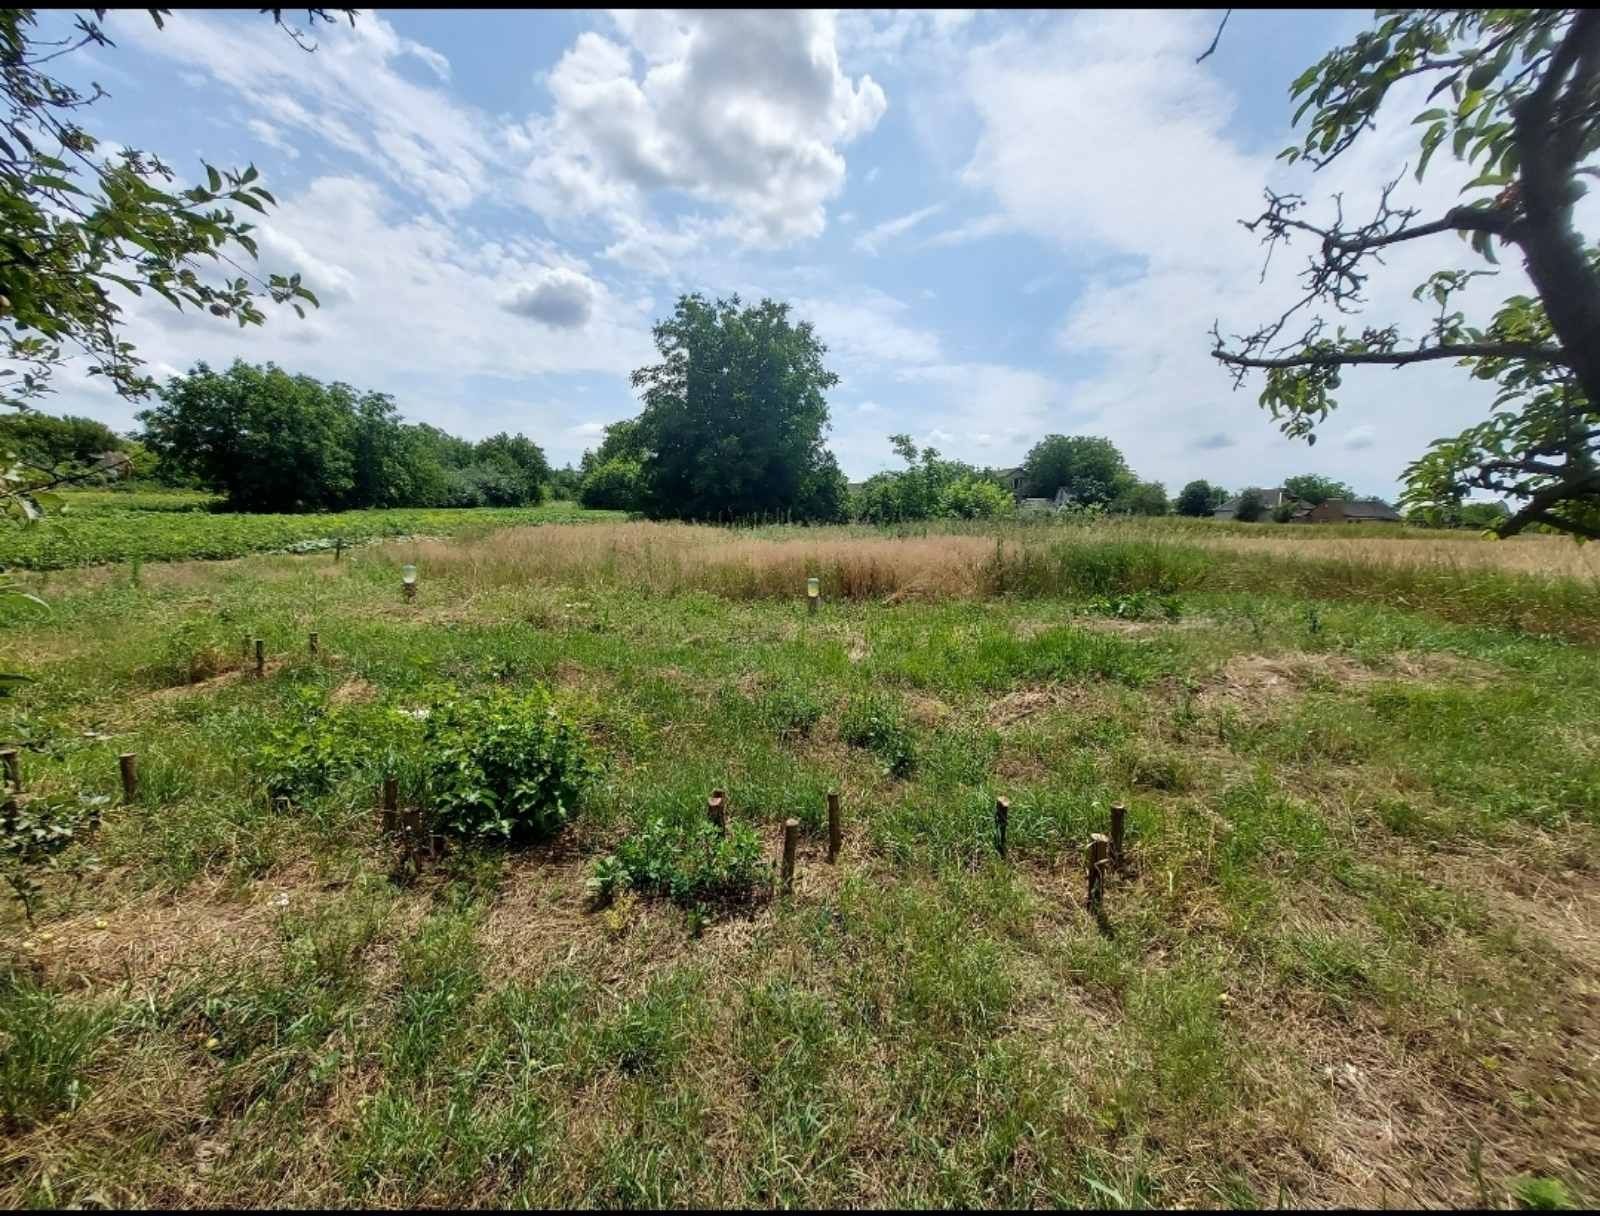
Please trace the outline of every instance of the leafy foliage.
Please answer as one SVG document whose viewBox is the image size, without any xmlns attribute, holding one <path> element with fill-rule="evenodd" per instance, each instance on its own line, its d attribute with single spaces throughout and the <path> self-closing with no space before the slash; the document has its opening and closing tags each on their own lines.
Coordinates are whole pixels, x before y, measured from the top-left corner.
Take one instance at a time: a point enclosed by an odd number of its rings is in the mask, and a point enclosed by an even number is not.
<svg viewBox="0 0 1600 1216">
<path fill-rule="evenodd" d="M 1047 435 L 1030 450 L 1024 462 L 1026 476 L 1036 496 L 1052 498 L 1064 487 L 1071 502 L 1087 504 L 1109 504 L 1117 495 L 1129 470 L 1124 456 L 1109 439 L 1103 437 Z"/>
<path fill-rule="evenodd" d="M 263 215 L 276 202 L 253 165 L 239 172 L 202 164 L 207 183 L 184 189 L 171 187 L 176 172 L 157 157 L 130 147 L 102 156 L 99 141 L 75 117 L 106 94 L 97 84 L 89 95 L 51 76 L 47 64 L 74 49 L 113 46 L 96 19 L 77 15 L 74 32 L 59 41 L 40 40 L 36 9 L 0 10 L 0 81 L 4 110 L 0 117 L 0 339 L 9 366 L 0 370 L 0 405 L 20 406 L 48 391 L 51 374 L 74 351 L 86 360 L 88 374 L 106 377 L 120 394 L 139 397 L 151 389 L 132 344 L 122 338 L 122 309 L 112 289 L 138 296 L 149 290 L 182 311 L 185 305 L 245 325 L 262 323 L 261 297 L 296 308 L 318 302 L 296 273 L 260 275 L 241 266 L 235 256 L 257 257 L 253 225 L 236 216 L 234 205 Z M 224 263 L 237 274 L 206 274 L 210 266 Z M 333 20 L 326 11 L 313 9 L 311 19 Z"/>
<path fill-rule="evenodd" d="M 622 457 L 615 457 L 593 467 L 583 479 L 579 492 L 579 502 L 590 509 L 638 510 L 642 497 L 642 470 L 638 461 Z"/>
<path fill-rule="evenodd" d="M 588 888 L 599 901 L 611 900 L 621 889 L 630 888 L 643 894 L 663 896 L 683 906 L 748 902 L 771 880 L 771 868 L 756 832 L 749 824 L 736 820 L 729 822 L 725 833 L 709 821 L 702 820 L 689 825 L 673 823 L 656 816 L 642 830 L 625 838 L 614 851 L 595 863 Z"/>
<path fill-rule="evenodd" d="M 403 425 L 392 398 L 377 392 L 358 394 L 342 382 L 325 385 L 306 375 L 293 376 L 271 364 L 261 367 L 237 361 L 222 374 L 201 363 L 185 376 L 172 378 L 160 389 L 161 405 L 140 413 L 146 444 L 165 464 L 226 495 L 230 506 L 239 510 L 268 512 L 409 506 L 507 507 L 538 504 L 549 468 L 542 450 L 525 436 L 502 433 L 473 444 L 424 425 Z"/>
<path fill-rule="evenodd" d="M 791 323 L 788 305 L 769 300 L 741 309 L 738 295 L 713 303 L 694 293 L 680 297 L 672 317 L 655 325 L 653 334 L 663 362 L 635 370 L 631 383 L 642 392 L 645 407 L 634 424 L 642 458 L 643 509 L 656 518 L 729 519 L 784 513 L 796 519 L 834 519 L 844 503 L 843 476 L 822 443 L 829 419 L 824 392 L 839 381 L 822 363 L 826 351 L 809 322 Z"/>
<path fill-rule="evenodd" d="M 466 838 L 503 842 L 545 837 L 565 825 L 577 813 L 578 797 L 594 772 L 586 743 L 576 724 L 558 712 L 542 688 L 523 693 L 502 688 L 478 697 L 448 696 L 432 706 L 425 727 L 424 752 L 429 802 L 439 825 Z"/>
<path fill-rule="evenodd" d="M 876 755 L 887 775 L 902 778 L 909 776 L 917 766 L 913 734 L 899 705 L 885 698 L 870 694 L 853 702 L 847 708 L 840 722 L 840 737 L 849 745 L 868 749 Z"/>
<path fill-rule="evenodd" d="M 1173 511 L 1177 514 L 1192 517 L 1202 517 L 1210 515 L 1228 499 L 1226 490 L 1203 479 L 1197 479 L 1186 484 L 1173 503 Z"/>
<path fill-rule="evenodd" d="M 1119 479 L 1119 489 L 1110 506 L 1111 511 L 1118 513 L 1151 516 L 1167 515 L 1172 507 L 1162 483 L 1142 481 L 1131 478 Z"/>
<path fill-rule="evenodd" d="M 1432 222 L 1414 224 L 1418 211 L 1390 205 L 1398 180 L 1385 187 L 1375 216 L 1365 225 L 1316 224 L 1299 217 L 1304 199 L 1268 192 L 1268 210 L 1246 226 L 1261 232 L 1269 250 L 1303 232 L 1321 243 L 1304 274 L 1303 296 L 1276 320 L 1226 346 L 1218 331 L 1213 355 L 1234 369 L 1237 384 L 1251 368 L 1267 370 L 1261 401 L 1287 434 L 1314 441 L 1316 426 L 1335 405 L 1343 368 L 1359 364 L 1398 366 L 1446 357 L 1499 387 L 1490 420 L 1436 443 L 1407 470 L 1406 506 L 1448 514 L 1474 489 L 1490 490 L 1521 505 L 1495 525 L 1502 536 L 1539 524 L 1582 537 L 1600 535 L 1600 250 L 1575 228 L 1574 205 L 1600 170 L 1593 162 L 1600 149 L 1600 13 L 1572 9 L 1380 9 L 1375 25 L 1310 68 L 1293 83 L 1297 122 L 1310 115 L 1304 140 L 1280 155 L 1324 167 L 1370 129 L 1391 87 L 1415 75 L 1433 76 L 1428 108 L 1412 120 L 1421 130 L 1418 181 L 1441 145 L 1477 173 L 1462 191 L 1472 197 Z M 1508 297 L 1486 323 L 1471 324 L 1456 298 L 1487 270 L 1439 269 L 1413 295 L 1438 307 L 1425 333 L 1406 339 L 1395 324 L 1366 326 L 1358 335 L 1315 317 L 1298 337 L 1281 340 L 1293 316 L 1317 303 L 1345 315 L 1359 311 L 1369 270 L 1388 246 L 1454 231 L 1492 266 L 1497 247 L 1514 246 L 1535 285 L 1537 297 Z"/>
<path fill-rule="evenodd" d="M 1305 474 L 1286 478 L 1283 482 L 1283 489 L 1289 497 L 1314 506 L 1319 505 L 1330 500 L 1353 500 L 1358 497 L 1356 491 L 1346 483 L 1330 478 L 1314 474 Z"/>
<path fill-rule="evenodd" d="M 939 517 L 956 518 L 997 518 L 1013 513 L 1012 495 L 971 465 L 944 459 L 932 446 L 919 450 L 908 434 L 889 436 L 895 451 L 907 464 L 906 470 L 875 474 L 853 494 L 850 512 L 853 518 L 871 523 L 894 523 Z"/>
<path fill-rule="evenodd" d="M 1266 507 L 1264 497 L 1258 489 L 1252 488 L 1246 490 L 1241 494 L 1235 516 L 1241 522 L 1258 522 L 1266 512 Z"/>
<path fill-rule="evenodd" d="M 393 707 L 353 705 L 334 710 L 326 705 L 319 689 L 305 687 L 298 692 L 293 714 L 274 725 L 265 741 L 257 749 L 253 767 L 258 781 L 269 796 L 284 796 L 302 803 L 326 794 L 340 782 L 358 773 L 367 773 L 382 760 L 414 750 L 421 733 L 415 719 Z"/>
</svg>

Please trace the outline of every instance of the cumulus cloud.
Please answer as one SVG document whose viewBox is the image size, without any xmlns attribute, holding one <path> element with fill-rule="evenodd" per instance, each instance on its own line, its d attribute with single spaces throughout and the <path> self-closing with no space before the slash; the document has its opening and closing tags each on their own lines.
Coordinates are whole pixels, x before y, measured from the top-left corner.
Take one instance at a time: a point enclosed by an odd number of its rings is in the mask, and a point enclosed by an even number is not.
<svg viewBox="0 0 1600 1216">
<path fill-rule="evenodd" d="M 1262 186 L 1301 191 L 1317 205 L 1342 192 L 1346 216 L 1370 214 L 1379 187 L 1415 159 L 1417 130 L 1410 122 L 1427 88 L 1398 88 L 1377 126 L 1328 169 L 1313 175 L 1272 159 L 1286 137 L 1264 146 L 1246 144 L 1232 123 L 1235 99 L 1211 63 L 1193 62 L 1214 32 L 1214 20 L 1203 15 L 1173 12 L 1094 11 L 1071 14 L 1035 31 L 1007 33 L 971 54 L 964 84 L 982 128 L 962 180 L 996 205 L 991 217 L 963 226 L 962 239 L 1011 226 L 1061 253 L 1087 278 L 1058 334 L 1068 357 L 1094 359 L 1098 370 L 1075 386 L 1075 401 L 1098 417 L 1098 428 L 1138 456 L 1140 472 L 1172 481 L 1193 475 L 1192 453 L 1208 437 L 1229 434 L 1237 440 L 1208 475 L 1242 479 L 1329 461 L 1323 471 L 1370 483 L 1391 479 L 1437 435 L 1468 425 L 1487 403 L 1487 392 L 1454 369 L 1351 369 L 1345 376 L 1337 421 L 1359 429 L 1381 419 L 1395 460 L 1377 467 L 1363 448 L 1318 445 L 1315 463 L 1303 442 L 1284 439 L 1255 403 L 1259 384 L 1234 394 L 1226 374 L 1210 357 L 1209 328 L 1219 315 L 1224 333 L 1252 328 L 1294 298 L 1302 260 L 1298 246 L 1276 259 L 1262 284 L 1258 239 L 1234 221 L 1260 211 Z M 1395 247 L 1369 283 L 1369 316 L 1424 328 L 1427 322 L 1408 294 L 1432 269 L 1456 256 L 1458 246 L 1443 238 Z M 1440 157 L 1420 188 L 1407 179 L 1408 198 L 1427 217 L 1448 209 L 1465 177 Z M 1523 272 L 1507 265 L 1495 291 L 1518 289 Z M 1396 392 L 1404 392 L 1406 408 L 1394 409 Z"/>
<path fill-rule="evenodd" d="M 557 268 L 544 271 L 535 282 L 519 284 L 502 302 L 502 307 L 512 314 L 540 321 L 552 327 L 568 329 L 581 327 L 589 320 L 594 308 L 597 286 L 592 280 L 571 270 Z"/>
<path fill-rule="evenodd" d="M 618 38 L 583 32 L 547 76 L 554 111 L 529 120 L 522 136 L 530 153 L 523 182 L 525 198 L 540 212 L 558 218 L 590 216 L 647 227 L 649 196 L 668 190 L 721 211 L 714 230 L 751 246 L 776 247 L 822 233 L 826 202 L 842 190 L 847 168 L 840 149 L 875 127 L 888 105 L 883 90 L 867 75 L 853 80 L 840 70 L 832 13 L 792 10 L 723 10 L 707 12 L 624 11 L 613 14 Z"/>
</svg>

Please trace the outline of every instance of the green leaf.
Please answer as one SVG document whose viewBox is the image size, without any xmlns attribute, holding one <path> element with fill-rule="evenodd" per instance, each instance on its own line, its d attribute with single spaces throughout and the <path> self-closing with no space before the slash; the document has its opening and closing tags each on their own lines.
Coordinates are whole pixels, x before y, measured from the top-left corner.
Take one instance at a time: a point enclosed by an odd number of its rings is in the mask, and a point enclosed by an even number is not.
<svg viewBox="0 0 1600 1216">
<path fill-rule="evenodd" d="M 220 192 L 222 185 L 222 178 L 216 169 L 209 165 L 205 165 L 208 181 L 209 190 L 213 193 Z"/>
<path fill-rule="evenodd" d="M 1413 121 L 1413 125 L 1440 120 L 1448 118 L 1448 111 L 1440 108 L 1432 108 L 1417 116 Z"/>
<path fill-rule="evenodd" d="M 1484 89 L 1496 77 L 1500 65 L 1492 61 L 1478 64 L 1468 76 L 1466 84 L 1469 94 Z"/>
</svg>

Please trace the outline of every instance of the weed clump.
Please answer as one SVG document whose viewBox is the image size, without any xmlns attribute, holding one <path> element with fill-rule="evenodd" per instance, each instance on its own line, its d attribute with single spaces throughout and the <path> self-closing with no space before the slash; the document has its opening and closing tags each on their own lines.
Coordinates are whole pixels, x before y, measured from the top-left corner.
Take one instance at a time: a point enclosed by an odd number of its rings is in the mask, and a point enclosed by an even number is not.
<svg viewBox="0 0 1600 1216">
<path fill-rule="evenodd" d="M 579 797 L 594 771 L 587 744 L 576 724 L 556 709 L 546 691 L 538 687 L 524 693 L 502 688 L 471 698 L 451 694 L 436 702 L 428 713 L 423 744 L 425 780 L 436 823 L 445 831 L 482 840 L 505 842 L 549 836 L 575 816 Z"/>
<path fill-rule="evenodd" d="M 913 734 L 900 707 L 895 703 L 877 696 L 870 695 L 852 703 L 845 712 L 840 725 L 840 737 L 849 745 L 867 749 L 877 756 L 886 774 L 898 778 L 908 777 L 917 766 Z"/>
<path fill-rule="evenodd" d="M 677 825 L 659 817 L 651 820 L 642 831 L 623 839 L 614 852 L 597 861 L 587 885 L 597 901 L 606 902 L 626 888 L 648 895 L 664 896 L 683 906 L 747 903 L 770 882 L 770 867 L 753 827 L 737 821 L 729 823 L 725 834 L 714 824 L 704 821 L 691 826 Z"/>
</svg>

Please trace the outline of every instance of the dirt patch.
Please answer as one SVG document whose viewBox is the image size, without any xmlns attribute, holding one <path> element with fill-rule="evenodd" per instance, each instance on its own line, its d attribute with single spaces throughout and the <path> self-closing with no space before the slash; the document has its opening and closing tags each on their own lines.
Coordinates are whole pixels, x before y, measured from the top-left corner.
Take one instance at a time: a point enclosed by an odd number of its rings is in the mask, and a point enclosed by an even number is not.
<svg viewBox="0 0 1600 1216">
<path fill-rule="evenodd" d="M 931 729 L 940 726 L 953 716 L 954 710 L 940 699 L 917 692 L 908 692 L 903 695 L 908 715 L 914 723 L 921 727 Z"/>
<path fill-rule="evenodd" d="M 1181 630 L 1192 630 L 1206 627 L 1210 622 L 1203 618 L 1194 617 L 1160 620 L 1139 620 L 1116 617 L 1079 617 L 1072 622 L 1074 626 L 1096 632 L 1139 637 Z"/>
<path fill-rule="evenodd" d="M 379 689 L 361 677 L 351 677 L 336 687 L 329 695 L 329 704 L 336 707 L 352 704 L 369 703 L 377 697 Z"/>
<path fill-rule="evenodd" d="M 996 728 L 1007 727 L 1039 715 L 1066 708 L 1086 708 L 1095 701 L 1094 693 L 1082 686 L 1067 684 L 1055 684 L 1021 688 L 990 702 L 985 717 L 989 725 Z"/>
<path fill-rule="evenodd" d="M 1296 652 L 1278 656 L 1243 654 L 1232 656 L 1204 685 L 1197 700 L 1205 707 L 1233 704 L 1257 709 L 1299 695 L 1317 686 L 1349 689 L 1397 679 L 1429 683 L 1442 679 L 1482 682 L 1495 678 L 1491 668 L 1450 654 L 1397 654 L 1386 658 L 1387 669 L 1372 668 L 1348 657 L 1331 654 Z"/>
</svg>

